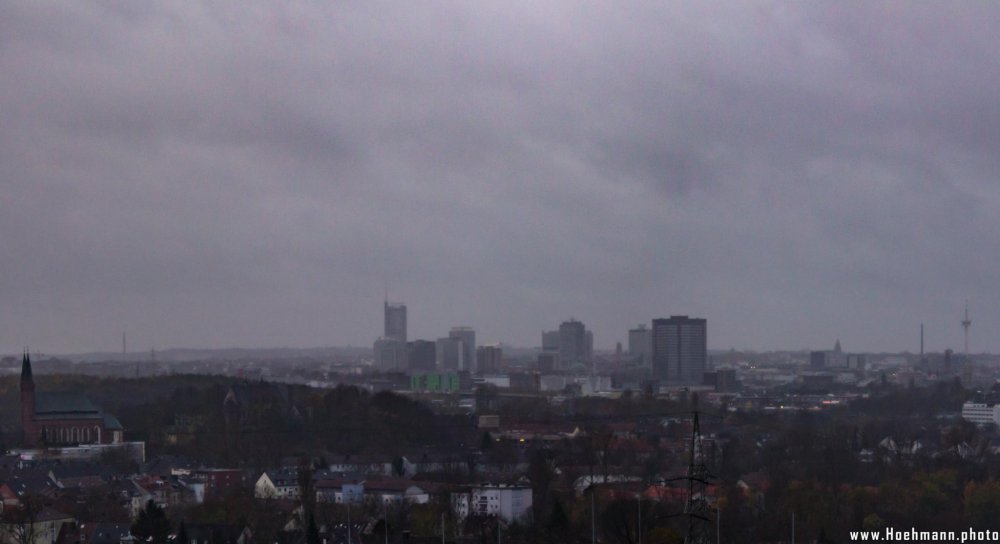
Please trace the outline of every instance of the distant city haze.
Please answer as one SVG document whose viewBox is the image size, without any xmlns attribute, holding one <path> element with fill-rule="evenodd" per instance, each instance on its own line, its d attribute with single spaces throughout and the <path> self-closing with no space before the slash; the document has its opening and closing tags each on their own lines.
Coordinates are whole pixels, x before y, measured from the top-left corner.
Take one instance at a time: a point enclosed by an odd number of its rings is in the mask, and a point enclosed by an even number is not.
<svg viewBox="0 0 1000 544">
<path fill-rule="evenodd" d="M 540 346 L 542 334 L 573 318 L 586 324 L 598 351 L 629 342 L 629 329 L 677 314 L 708 319 L 708 349 L 830 349 L 839 337 L 845 352 L 920 350 L 920 323 L 927 352 L 962 351 L 964 306 L 969 299 L 969 351 L 1000 351 L 1000 179 L 1000 36 L 996 3 L 669 3 L 637 6 L 556 2 L 214 4 L 106 2 L 41 3 L 14 0 L 0 7 L 0 353 L 120 351 L 123 331 L 133 352 L 172 348 L 371 346 L 384 332 L 384 297 L 406 304 L 406 340 L 436 341 L 457 326 L 473 327 L 477 345 Z"/>
</svg>

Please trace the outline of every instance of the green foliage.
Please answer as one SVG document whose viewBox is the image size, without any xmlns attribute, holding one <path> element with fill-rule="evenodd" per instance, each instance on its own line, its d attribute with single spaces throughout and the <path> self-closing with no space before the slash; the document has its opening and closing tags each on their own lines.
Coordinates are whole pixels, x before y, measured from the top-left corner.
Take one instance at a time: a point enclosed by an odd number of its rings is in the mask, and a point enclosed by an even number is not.
<svg viewBox="0 0 1000 544">
<path fill-rule="evenodd" d="M 189 544 L 189 538 L 184 524 L 182 520 L 175 539 L 173 544 Z"/>
<path fill-rule="evenodd" d="M 603 536 L 602 541 L 625 544 L 633 544 L 639 542 L 639 533 L 648 531 L 651 522 L 655 522 L 655 517 L 650 510 L 650 501 L 641 502 L 629 499 L 621 499 L 610 502 L 602 511 L 600 517 L 601 532 Z M 640 528 L 640 509 L 644 518 Z"/>
<path fill-rule="evenodd" d="M 575 423 L 589 432 L 585 437 L 539 446 L 495 439 L 495 435 L 476 429 L 468 417 L 434 414 L 428 406 L 407 397 L 385 392 L 373 394 L 347 385 L 328 390 L 258 383 L 254 386 L 277 393 L 242 408 L 236 426 L 223 408 L 223 399 L 238 379 L 187 376 L 137 380 L 105 379 L 71 376 L 45 376 L 43 390 L 81 389 L 124 422 L 130 438 L 146 440 L 148 456 L 169 453 L 193 456 L 207 465 L 265 467 L 286 456 L 376 452 L 390 454 L 397 474 L 402 472 L 402 456 L 429 445 L 462 453 L 471 467 L 528 460 L 527 476 L 533 488 L 534 522 L 503 533 L 526 542 L 573 542 L 590 539 L 590 497 L 574 498 L 568 484 L 582 474 L 626 471 L 648 485 L 685 471 L 684 442 L 690 425 L 648 415 L 679 410 L 681 403 L 663 401 L 650 394 L 636 394 L 621 400 L 577 397 L 556 408 L 541 399 L 503 399 L 489 388 L 480 392 L 507 421 Z M 797 532 L 804 541 L 839 540 L 851 530 L 877 530 L 886 526 L 946 529 L 966 527 L 997 528 L 996 512 L 1000 512 L 1000 482 L 1000 459 L 987 448 L 992 433 L 963 422 L 943 421 L 929 416 L 956 410 L 969 394 L 956 383 L 946 382 L 925 388 L 873 387 L 870 397 L 843 408 L 814 413 L 735 412 L 718 421 L 703 419 L 703 431 L 718 432 L 713 467 L 724 542 L 780 541 L 788 537 L 791 511 L 796 513 Z M 246 492 L 180 511 L 190 523 L 248 523 L 260 541 L 274 541 L 289 516 Z M 597 530 L 603 542 L 636 542 L 637 502 L 619 500 L 597 493 Z M 684 525 L 675 518 L 683 505 L 643 501 L 643 543 L 677 541 Z M 437 537 L 446 502 L 395 511 L 389 523 L 392 534 L 411 529 L 416 536 Z M 620 449 L 621 440 L 598 422 L 619 420 L 642 423 L 637 430 L 645 449 L 638 452 Z M 147 505 L 135 523 L 136 535 L 165 535 L 170 526 L 162 512 Z M 939 455 L 891 453 L 877 447 L 886 436 L 904 447 L 918 441 Z M 307 505 L 302 527 L 308 542 L 310 526 L 330 523 L 322 505 Z M 95 496 L 77 517 L 123 517 L 121 509 L 106 508 Z M 0 379 L 0 406 L 13 407 L 2 416 L 16 415 L 16 383 Z M 747 490 L 736 483 L 752 472 L 767 484 Z M 382 510 L 358 511 L 353 521 L 381 518 Z M 959 444 L 976 450 L 975 459 L 953 454 Z M 872 463 L 858 460 L 862 448 L 877 451 Z M 495 539 L 494 527 L 482 520 L 481 535 Z M 379 538 L 384 524 L 373 528 Z M 333 516 L 342 522 L 346 511 Z M 449 520 L 449 532 L 459 529 Z"/>
<path fill-rule="evenodd" d="M 118 416 L 126 429 L 126 439 L 146 441 L 147 457 L 168 454 L 194 457 L 208 465 L 262 468 L 275 465 L 283 457 L 293 452 L 332 452 L 342 454 L 373 452 L 393 452 L 432 445 L 445 449 L 458 449 L 464 444 L 475 444 L 476 429 L 466 417 L 436 415 L 423 403 L 389 392 L 371 394 L 353 386 L 340 386 L 331 390 L 312 389 L 304 386 L 243 381 L 219 376 L 161 376 L 139 379 L 105 378 L 74 375 L 44 375 L 36 378 L 38 389 L 48 391 L 82 390 L 105 410 Z M 16 381 L 6 377 L 0 380 L 0 409 L 0 423 L 7 417 L 12 428 L 17 425 L 19 395 Z M 223 401 L 233 386 L 258 391 L 251 401 L 225 412 Z M 107 459 L 125 472 L 134 472 L 136 466 L 120 466 L 116 460 Z"/>
<path fill-rule="evenodd" d="M 455 529 L 455 520 L 451 518 L 451 514 L 446 502 L 433 502 L 412 505 L 407 514 L 410 529 L 413 536 L 427 538 L 436 537 L 440 540 L 443 517 L 445 522 L 445 531 L 446 535 L 454 533 Z"/>
<path fill-rule="evenodd" d="M 653 544 L 683 544 L 684 538 L 678 530 L 668 527 L 659 527 L 649 532 L 647 537 L 643 541 L 644 543 Z"/>
<path fill-rule="evenodd" d="M 571 527 L 569 518 L 561 502 L 556 500 L 553 505 L 551 514 L 549 515 L 548 522 L 546 526 L 546 532 L 550 539 L 555 542 L 569 542 L 569 538 L 571 533 L 570 529 Z"/>
<path fill-rule="evenodd" d="M 963 493 L 964 503 L 964 521 L 978 530 L 1000 530 L 1000 520 L 997 516 L 1000 511 L 1000 482 L 991 480 L 979 483 L 969 482 L 966 486 Z"/>
<path fill-rule="evenodd" d="M 305 537 L 306 544 L 321 544 L 321 539 L 314 515 L 311 512 L 307 517 Z"/>
<path fill-rule="evenodd" d="M 170 522 L 163 509 L 157 506 L 153 500 L 149 500 L 144 509 L 140 511 L 136 521 L 131 528 L 131 534 L 141 541 L 148 542 L 152 544 L 166 544 L 171 527 Z"/>
<path fill-rule="evenodd" d="M 887 526 L 887 522 L 876 513 L 871 513 L 865 517 L 862 523 L 862 529 L 866 531 L 875 532 L 882 532 Z"/>
<path fill-rule="evenodd" d="M 548 507 L 552 499 L 550 495 L 552 483 L 556 480 L 555 467 L 552 452 L 546 449 L 535 449 L 530 452 L 527 476 L 532 486 L 533 494 L 533 507 L 535 519 L 543 519 L 543 515 L 549 511 Z"/>
</svg>

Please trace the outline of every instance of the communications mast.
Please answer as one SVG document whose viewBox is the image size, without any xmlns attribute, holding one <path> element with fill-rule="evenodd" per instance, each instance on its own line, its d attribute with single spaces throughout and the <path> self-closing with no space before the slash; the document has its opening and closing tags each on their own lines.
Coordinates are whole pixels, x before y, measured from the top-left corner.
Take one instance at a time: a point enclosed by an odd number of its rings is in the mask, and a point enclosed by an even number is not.
<svg viewBox="0 0 1000 544">
<path fill-rule="evenodd" d="M 969 333 L 969 329 L 972 323 L 969 317 L 968 300 L 966 300 L 964 318 L 961 323 L 964 330 L 964 348 L 966 359 L 968 359 L 969 349 L 968 341 Z"/>
</svg>

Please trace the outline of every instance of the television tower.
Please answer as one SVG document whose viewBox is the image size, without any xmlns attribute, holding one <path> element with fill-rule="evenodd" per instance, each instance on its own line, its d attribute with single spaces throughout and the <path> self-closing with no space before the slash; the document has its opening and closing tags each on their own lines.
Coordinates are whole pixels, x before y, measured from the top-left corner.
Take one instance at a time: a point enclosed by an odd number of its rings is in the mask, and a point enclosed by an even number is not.
<svg viewBox="0 0 1000 544">
<path fill-rule="evenodd" d="M 968 358 L 969 351 L 968 342 L 969 329 L 972 323 L 972 322 L 969 318 L 968 304 L 968 300 L 966 300 L 964 318 L 961 323 L 964 330 L 964 347 L 966 359 Z"/>
</svg>

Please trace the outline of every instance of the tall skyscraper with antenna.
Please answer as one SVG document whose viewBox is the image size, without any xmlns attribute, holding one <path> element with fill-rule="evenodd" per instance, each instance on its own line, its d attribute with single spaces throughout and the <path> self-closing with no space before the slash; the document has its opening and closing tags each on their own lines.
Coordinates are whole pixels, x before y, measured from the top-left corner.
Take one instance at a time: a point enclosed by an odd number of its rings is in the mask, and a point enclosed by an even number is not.
<svg viewBox="0 0 1000 544">
<path fill-rule="evenodd" d="M 388 285 L 387 282 L 384 303 L 384 328 L 383 335 L 376 340 L 373 347 L 375 358 L 375 367 L 380 370 L 397 372 L 405 370 L 408 366 L 407 357 L 407 318 L 406 305 L 401 303 L 390 303 L 388 296 Z"/>
<path fill-rule="evenodd" d="M 969 346 L 968 342 L 969 336 L 969 330 L 971 326 L 972 322 L 969 317 L 968 300 L 966 300 L 964 318 L 961 323 L 964 330 L 964 351 L 967 360 L 969 351 Z"/>
</svg>

